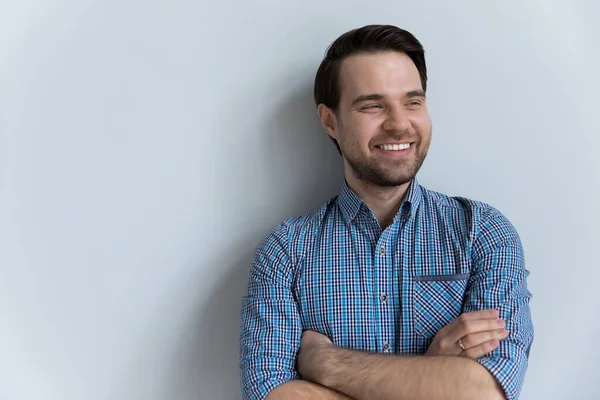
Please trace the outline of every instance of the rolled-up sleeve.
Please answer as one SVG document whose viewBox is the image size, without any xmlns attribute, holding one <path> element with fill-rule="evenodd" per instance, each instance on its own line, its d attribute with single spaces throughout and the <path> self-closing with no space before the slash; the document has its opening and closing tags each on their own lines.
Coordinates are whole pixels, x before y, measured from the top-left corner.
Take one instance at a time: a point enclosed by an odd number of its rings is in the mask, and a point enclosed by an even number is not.
<svg viewBox="0 0 600 400">
<path fill-rule="evenodd" d="M 282 224 L 263 240 L 256 251 L 251 265 L 247 293 L 242 299 L 241 312 L 240 357 L 240 372 L 242 400 L 253 400 L 264 399 L 271 390 L 283 383 L 298 378 L 295 366 L 296 362 L 296 355 L 300 345 L 301 333 L 301 323 L 297 307 L 292 294 L 293 272 L 290 261 L 286 226 Z"/>
<path fill-rule="evenodd" d="M 527 287 L 527 279 L 529 272 L 525 267 L 523 249 L 520 239 L 514 227 L 501 213 L 491 207 L 483 213 L 479 230 L 472 247 L 472 254 L 475 269 L 470 279 L 464 303 L 463 312 L 487 309 L 498 309 L 500 318 L 506 320 L 506 328 L 509 334 L 493 352 L 477 360 L 483 366 L 494 376 L 504 390 L 507 400 L 513 400 L 519 397 L 528 365 L 529 352 L 534 339 L 534 333 L 529 304 L 532 295 Z"/>
</svg>

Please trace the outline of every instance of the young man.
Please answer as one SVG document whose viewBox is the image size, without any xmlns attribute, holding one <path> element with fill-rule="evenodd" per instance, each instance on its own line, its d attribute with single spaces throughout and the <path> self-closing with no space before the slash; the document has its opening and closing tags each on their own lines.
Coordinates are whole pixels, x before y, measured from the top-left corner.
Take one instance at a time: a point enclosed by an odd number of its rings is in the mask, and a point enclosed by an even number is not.
<svg viewBox="0 0 600 400">
<path fill-rule="evenodd" d="M 423 47 L 413 35 L 395 26 L 368 26 L 345 33 L 331 45 L 316 75 L 314 92 L 319 118 L 343 157 L 346 177 L 340 194 L 313 213 L 281 223 L 258 247 L 251 267 L 247 295 L 243 298 L 240 349 L 241 384 L 244 399 L 427 399 L 517 399 L 524 380 L 533 333 L 522 246 L 516 230 L 501 213 L 489 205 L 459 197 L 450 197 L 422 188 L 415 177 L 428 152 L 432 127 L 426 104 L 427 75 Z"/>
</svg>

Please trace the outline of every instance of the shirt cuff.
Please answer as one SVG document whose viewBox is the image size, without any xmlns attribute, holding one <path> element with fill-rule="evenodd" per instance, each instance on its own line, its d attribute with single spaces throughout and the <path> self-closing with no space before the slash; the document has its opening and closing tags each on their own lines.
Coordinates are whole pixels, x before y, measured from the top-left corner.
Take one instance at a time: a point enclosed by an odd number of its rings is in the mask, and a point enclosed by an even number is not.
<svg viewBox="0 0 600 400">
<path fill-rule="evenodd" d="M 507 400 L 517 400 L 519 397 L 521 389 L 523 384 L 525 372 L 527 368 L 527 362 L 524 360 L 519 360 L 495 356 L 485 356 L 477 359 L 477 362 L 487 369 L 490 374 L 498 381 L 504 392 Z"/>
<path fill-rule="evenodd" d="M 270 392 L 279 386 L 287 382 L 299 378 L 295 372 L 268 374 L 272 376 L 266 377 L 259 377 L 249 371 L 245 371 L 248 373 L 256 376 L 251 376 L 246 378 L 242 378 L 242 400 L 264 400 Z"/>
</svg>

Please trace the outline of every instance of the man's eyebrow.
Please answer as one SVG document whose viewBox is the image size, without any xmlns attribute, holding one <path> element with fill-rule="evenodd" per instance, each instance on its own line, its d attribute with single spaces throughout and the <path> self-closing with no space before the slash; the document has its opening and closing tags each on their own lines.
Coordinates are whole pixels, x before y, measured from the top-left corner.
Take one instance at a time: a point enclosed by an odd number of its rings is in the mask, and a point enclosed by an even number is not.
<svg viewBox="0 0 600 400">
<path fill-rule="evenodd" d="M 413 90 L 406 93 L 405 97 L 410 98 L 417 97 L 421 97 L 425 98 L 426 96 L 425 92 L 422 90 Z"/>
<path fill-rule="evenodd" d="M 362 102 L 367 101 L 379 101 L 385 98 L 384 94 L 374 93 L 372 94 L 367 94 L 361 95 L 355 98 L 352 102 L 352 107 Z M 421 97 L 425 98 L 427 96 L 423 90 L 412 90 L 405 93 L 404 97 L 407 98 Z"/>
</svg>

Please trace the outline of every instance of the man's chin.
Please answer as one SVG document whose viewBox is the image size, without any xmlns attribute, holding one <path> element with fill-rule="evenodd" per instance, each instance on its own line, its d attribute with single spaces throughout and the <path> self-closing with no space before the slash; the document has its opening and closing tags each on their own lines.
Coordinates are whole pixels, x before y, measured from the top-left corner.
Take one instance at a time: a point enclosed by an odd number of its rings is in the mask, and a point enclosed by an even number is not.
<svg viewBox="0 0 600 400">
<path fill-rule="evenodd" d="M 411 182 L 414 178 L 416 174 L 406 174 L 408 175 L 396 176 L 383 176 L 381 175 L 377 176 L 373 175 L 369 176 L 364 176 L 363 181 L 372 185 L 389 188 L 401 186 L 405 185 Z"/>
<path fill-rule="evenodd" d="M 411 182 L 415 177 L 420 165 L 402 163 L 398 165 L 390 165 L 389 163 L 375 164 L 370 165 L 352 162 L 348 162 L 353 175 L 360 181 L 370 185 L 386 188 L 391 188 L 405 185 Z"/>
<path fill-rule="evenodd" d="M 410 178 L 403 179 L 389 180 L 384 180 L 377 182 L 378 183 L 374 182 L 372 183 L 377 184 L 377 186 L 390 188 L 395 187 L 397 187 L 405 185 L 411 182 L 414 178 L 414 177 Z"/>
</svg>

